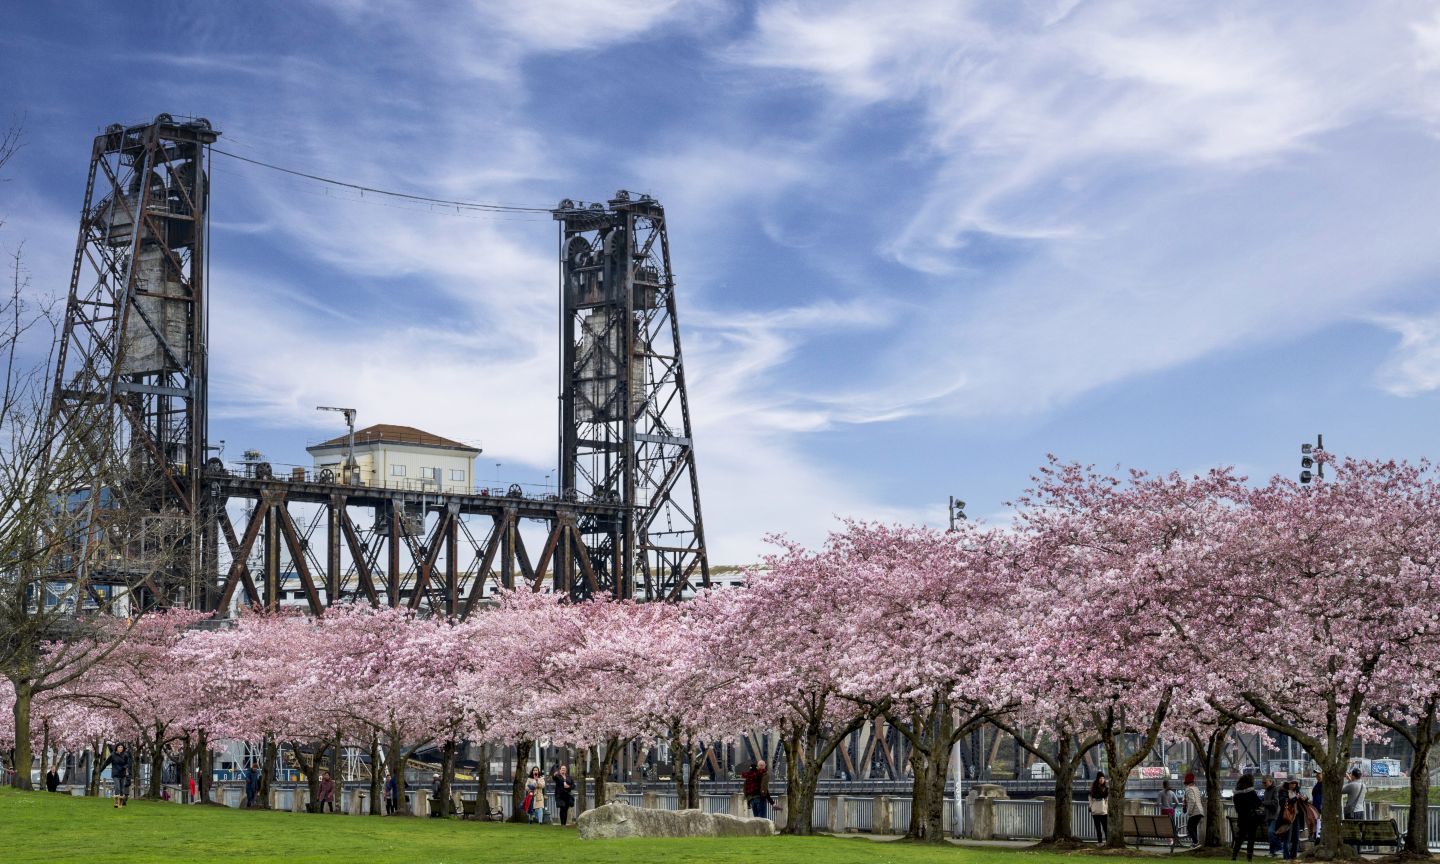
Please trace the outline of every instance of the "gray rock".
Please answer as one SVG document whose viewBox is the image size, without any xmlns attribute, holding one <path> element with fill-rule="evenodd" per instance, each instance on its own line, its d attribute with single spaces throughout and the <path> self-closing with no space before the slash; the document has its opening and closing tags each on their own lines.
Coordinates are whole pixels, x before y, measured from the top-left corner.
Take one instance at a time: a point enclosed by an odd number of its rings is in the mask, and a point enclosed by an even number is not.
<svg viewBox="0 0 1440 864">
<path fill-rule="evenodd" d="M 776 833 L 773 822 L 768 819 L 707 813 L 697 809 L 674 811 L 639 808 L 622 802 L 614 802 L 582 813 L 577 820 L 580 839 L 606 839 L 628 837 L 697 837 L 768 836 Z"/>
</svg>

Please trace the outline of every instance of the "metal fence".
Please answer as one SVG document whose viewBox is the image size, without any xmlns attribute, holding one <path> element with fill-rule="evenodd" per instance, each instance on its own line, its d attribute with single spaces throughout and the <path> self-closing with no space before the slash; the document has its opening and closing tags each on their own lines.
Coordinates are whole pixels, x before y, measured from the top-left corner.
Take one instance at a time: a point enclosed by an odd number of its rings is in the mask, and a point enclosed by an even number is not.
<svg viewBox="0 0 1440 864">
<path fill-rule="evenodd" d="M 820 830 L 872 832 L 880 826 L 876 818 L 878 795 L 816 795 L 812 811 L 812 824 Z M 993 799 L 995 839 L 1034 840 L 1045 836 L 1044 814 L 1045 802 L 1039 799 Z M 1097 835 L 1086 800 L 1076 800 L 1071 803 L 1072 831 L 1077 840 L 1096 841 Z M 909 826 L 913 805 L 911 797 L 890 796 L 890 833 L 903 835 Z M 678 797 L 673 791 L 647 794 L 629 792 L 618 795 L 616 799 L 638 807 L 644 806 L 648 796 L 659 809 L 678 810 Z M 211 799 L 237 809 L 244 801 L 243 786 L 233 782 L 218 782 L 212 788 Z M 703 793 L 700 797 L 701 810 L 708 813 L 730 813 L 732 794 Z M 1428 835 L 1430 849 L 1440 851 L 1440 806 L 1429 806 L 1428 811 Z M 292 810 L 298 785 L 275 784 L 277 810 Z M 1404 832 L 1410 809 L 1408 805 L 1390 804 L 1388 812 Z M 491 791 L 502 811 L 510 814 L 514 801 L 509 788 Z M 337 797 L 342 807 L 349 808 L 351 790 L 368 791 L 368 784 L 344 784 Z M 953 830 L 954 799 L 946 798 L 944 806 L 946 832 Z M 1159 814 L 1159 805 L 1147 801 L 1138 805 L 1141 814 Z M 1367 801 L 1366 818 L 1377 818 L 1383 804 Z M 971 833 L 971 807 L 963 808 L 963 833 Z M 1226 816 L 1234 815 L 1233 806 L 1227 801 L 1224 806 Z M 473 799 L 477 793 L 456 788 L 466 798 Z M 1120 819 L 1111 816 L 1111 830 L 1118 828 Z M 70 789 L 73 794 L 84 794 L 83 787 Z M 1183 824 L 1177 819 L 1177 826 L 1183 833 Z"/>
</svg>

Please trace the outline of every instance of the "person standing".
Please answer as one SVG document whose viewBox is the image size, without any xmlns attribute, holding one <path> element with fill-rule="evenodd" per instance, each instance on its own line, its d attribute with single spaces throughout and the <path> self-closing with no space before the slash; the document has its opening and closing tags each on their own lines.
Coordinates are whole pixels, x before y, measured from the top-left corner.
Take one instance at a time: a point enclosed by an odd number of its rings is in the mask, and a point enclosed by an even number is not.
<svg viewBox="0 0 1440 864">
<path fill-rule="evenodd" d="M 743 788 L 743 793 L 750 807 L 752 816 L 758 818 L 767 818 L 767 804 L 769 796 L 768 787 L 768 770 L 765 760 L 757 760 L 748 771 L 742 772 Z"/>
<path fill-rule="evenodd" d="M 1108 838 L 1108 798 L 1109 790 L 1107 777 L 1103 772 L 1098 772 L 1090 787 L 1088 795 L 1088 804 L 1098 841 L 1101 845 L 1105 844 Z"/>
<path fill-rule="evenodd" d="M 106 761 L 100 766 L 99 771 L 103 772 L 108 766 L 111 771 L 111 777 L 116 809 L 126 806 L 128 802 L 128 791 L 132 758 L 124 742 L 116 744 Z"/>
<path fill-rule="evenodd" d="M 1254 841 L 1256 829 L 1265 815 L 1262 802 L 1254 787 L 1253 777 L 1249 774 L 1243 774 L 1237 782 L 1232 799 L 1237 818 L 1237 828 L 1232 847 L 1232 861 L 1237 859 L 1242 842 L 1246 844 L 1247 861 L 1253 860 Z"/>
<path fill-rule="evenodd" d="M 386 815 L 393 815 L 398 808 L 398 787 L 395 775 L 392 770 L 388 775 L 385 788 Z"/>
<path fill-rule="evenodd" d="M 559 813 L 559 827 L 566 827 L 569 811 L 574 805 L 574 794 L 575 784 L 573 780 L 568 774 L 568 766 L 562 763 L 556 770 L 552 778 L 554 800 Z"/>
<path fill-rule="evenodd" d="M 1318 842 L 1320 836 L 1321 820 L 1318 815 L 1323 812 L 1323 771 L 1317 771 L 1315 783 L 1311 790 L 1311 801 L 1316 814 L 1315 824 L 1313 828 L 1313 833 Z"/>
<path fill-rule="evenodd" d="M 1365 800 L 1366 788 L 1361 778 L 1362 774 L 1359 768 L 1350 770 L 1348 782 L 1344 784 L 1342 791 L 1343 795 L 1342 806 L 1343 819 L 1356 820 L 1365 818 Z"/>
<path fill-rule="evenodd" d="M 1184 780 L 1184 811 L 1191 848 L 1199 848 L 1199 828 L 1205 817 L 1205 807 L 1203 799 L 1195 783 L 1195 776 L 1192 772 L 1186 774 Z"/>
<path fill-rule="evenodd" d="M 1266 823 L 1270 857 L 1278 856 L 1281 852 L 1281 842 L 1279 837 L 1276 833 L 1276 820 L 1279 808 L 1281 790 L 1274 781 L 1272 777 L 1267 775 L 1262 778 L 1263 789 L 1262 800 L 1264 816 Z"/>
<path fill-rule="evenodd" d="M 52 767 L 47 771 L 45 778 L 45 785 L 47 790 L 53 793 L 58 791 L 60 779 L 56 768 Z"/>
<path fill-rule="evenodd" d="M 1280 798 L 1280 810 L 1278 815 L 1276 832 L 1282 839 L 1283 856 L 1285 860 L 1293 860 L 1297 857 L 1301 838 L 1306 826 L 1305 803 L 1299 789 L 1298 781 L 1290 780 L 1285 783 Z"/>
<path fill-rule="evenodd" d="M 328 806 L 330 812 L 335 812 L 334 800 L 335 792 L 335 785 L 329 773 L 324 773 L 317 788 L 316 805 L 316 813 L 325 813 Z"/>
<path fill-rule="evenodd" d="M 544 814 L 546 803 L 544 774 L 538 766 L 533 766 L 526 784 L 529 807 L 527 812 L 530 820 L 540 824 L 544 823 Z"/>
</svg>

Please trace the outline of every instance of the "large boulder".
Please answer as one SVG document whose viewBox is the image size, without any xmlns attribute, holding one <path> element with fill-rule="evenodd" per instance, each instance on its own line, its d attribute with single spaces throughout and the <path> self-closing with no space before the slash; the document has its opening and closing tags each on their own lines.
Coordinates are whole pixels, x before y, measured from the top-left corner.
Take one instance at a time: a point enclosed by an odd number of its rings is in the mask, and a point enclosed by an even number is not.
<svg viewBox="0 0 1440 864">
<path fill-rule="evenodd" d="M 582 813 L 577 820 L 580 839 L 603 839 L 629 837 L 697 837 L 768 836 L 775 833 L 773 821 L 764 818 L 738 817 L 717 813 L 706 813 L 697 809 L 675 811 L 639 808 L 622 802 L 614 802 Z"/>
</svg>

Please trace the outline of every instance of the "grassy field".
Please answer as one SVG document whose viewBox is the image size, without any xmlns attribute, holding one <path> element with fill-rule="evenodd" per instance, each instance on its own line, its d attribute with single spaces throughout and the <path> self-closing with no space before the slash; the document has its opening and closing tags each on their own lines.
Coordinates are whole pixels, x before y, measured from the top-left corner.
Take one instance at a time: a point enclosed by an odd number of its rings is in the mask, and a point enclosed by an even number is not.
<svg viewBox="0 0 1440 864">
<path fill-rule="evenodd" d="M 1410 792 L 1408 788 L 1395 788 L 1393 789 L 1369 789 L 1366 794 L 1367 800 L 1401 804 L 1408 804 L 1410 800 Z M 1440 786 L 1432 786 L 1429 795 L 1429 804 L 1434 805 L 1440 805 Z"/>
<path fill-rule="evenodd" d="M 1072 856 L 1006 850 L 950 847 L 932 848 L 854 838 L 812 837 L 657 839 L 580 841 L 575 831 L 552 827 L 397 818 L 308 815 L 134 801 L 124 810 L 114 810 L 109 801 L 0 789 L 0 862 L 164 862 L 170 864 L 205 862 L 358 862 L 365 864 L 475 862 L 625 862 L 716 862 L 859 864 L 1057 864 L 1076 861 Z"/>
</svg>

